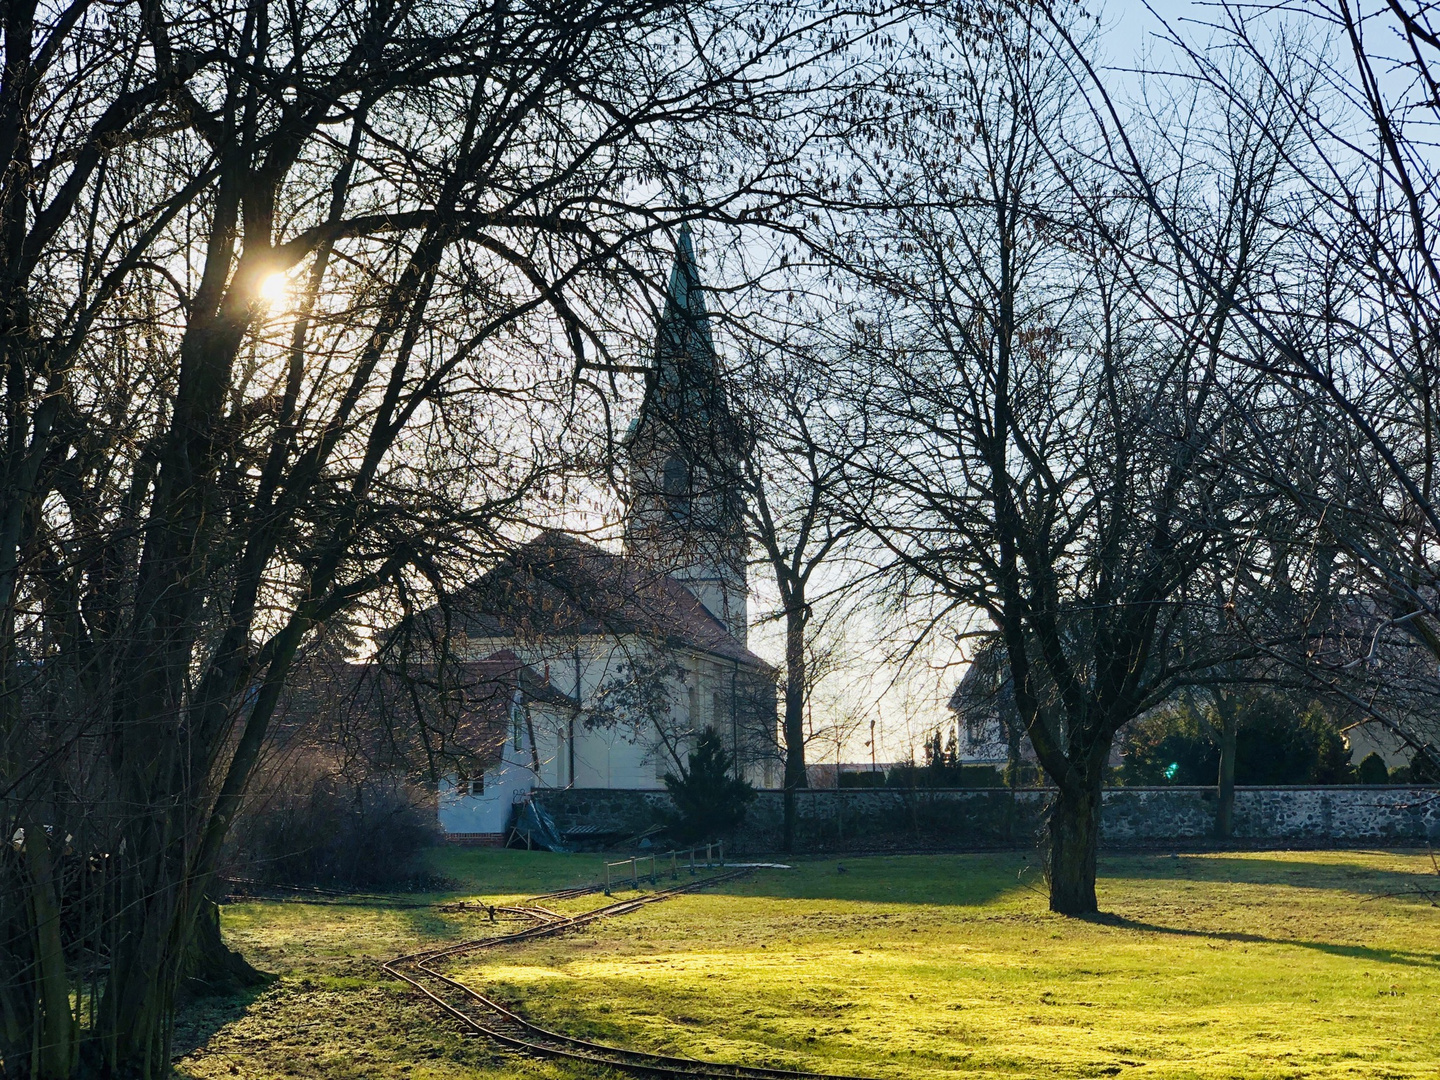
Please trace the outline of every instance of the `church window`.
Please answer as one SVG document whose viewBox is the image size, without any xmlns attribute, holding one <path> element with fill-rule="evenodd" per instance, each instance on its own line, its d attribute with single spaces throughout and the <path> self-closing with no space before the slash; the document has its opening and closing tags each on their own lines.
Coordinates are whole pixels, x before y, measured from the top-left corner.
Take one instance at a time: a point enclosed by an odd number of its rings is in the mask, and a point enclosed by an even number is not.
<svg viewBox="0 0 1440 1080">
<path fill-rule="evenodd" d="M 690 510 L 690 498 L 691 478 L 689 464 L 680 455 L 672 455 L 665 462 L 662 475 L 662 489 L 672 514 L 678 517 L 687 516 Z"/>
<path fill-rule="evenodd" d="M 973 711 L 966 713 L 964 725 L 966 741 L 972 746 L 976 746 L 988 740 L 990 736 L 990 717 L 978 715 Z"/>
<path fill-rule="evenodd" d="M 472 777 L 462 773 L 458 777 L 456 786 L 457 792 L 460 796 L 482 795 L 484 791 L 484 778 L 483 774 Z"/>
<path fill-rule="evenodd" d="M 512 740 L 514 750 L 522 750 L 523 740 L 523 721 L 524 717 L 523 708 L 519 703 L 512 703 L 511 708 Z"/>
</svg>

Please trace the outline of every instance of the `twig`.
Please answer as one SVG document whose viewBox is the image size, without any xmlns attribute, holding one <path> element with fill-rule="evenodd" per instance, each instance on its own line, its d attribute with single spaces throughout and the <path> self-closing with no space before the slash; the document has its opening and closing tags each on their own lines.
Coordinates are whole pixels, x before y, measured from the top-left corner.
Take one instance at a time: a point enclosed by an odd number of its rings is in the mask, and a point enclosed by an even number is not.
<svg viewBox="0 0 1440 1080">
<path fill-rule="evenodd" d="M 1436 903 L 1440 894 L 1424 888 L 1412 882 L 1410 888 L 1417 894 L 1427 899 L 1432 907 L 1440 907 L 1440 903 Z M 1375 899 L 1384 898 L 1394 898 L 1411 895 L 1408 890 L 1403 889 L 1396 891 L 1372 894 L 1364 898 L 1361 902 L 1365 903 Z"/>
</svg>

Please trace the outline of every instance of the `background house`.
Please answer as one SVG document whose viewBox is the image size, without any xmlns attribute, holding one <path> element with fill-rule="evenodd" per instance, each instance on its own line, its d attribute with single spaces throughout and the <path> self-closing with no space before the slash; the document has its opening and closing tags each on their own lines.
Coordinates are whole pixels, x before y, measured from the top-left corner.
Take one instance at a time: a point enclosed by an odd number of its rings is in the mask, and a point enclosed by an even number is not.
<svg viewBox="0 0 1440 1080">
<path fill-rule="evenodd" d="M 995 643 L 987 643 L 978 649 L 968 669 L 949 700 L 949 708 L 954 716 L 957 736 L 957 756 L 960 763 L 971 765 L 988 765 L 1003 769 L 1011 762 L 1035 762 L 1034 753 L 1026 737 L 1015 705 L 1009 666 L 1003 647 Z"/>
</svg>

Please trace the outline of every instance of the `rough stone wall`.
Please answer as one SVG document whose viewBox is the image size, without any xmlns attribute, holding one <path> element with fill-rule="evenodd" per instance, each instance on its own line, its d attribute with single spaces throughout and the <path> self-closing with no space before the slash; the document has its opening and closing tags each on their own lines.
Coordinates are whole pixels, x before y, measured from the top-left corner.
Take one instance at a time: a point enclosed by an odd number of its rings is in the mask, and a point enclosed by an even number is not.
<svg viewBox="0 0 1440 1080">
<path fill-rule="evenodd" d="M 955 851 L 1033 846 L 1042 830 L 1050 793 L 1040 790 L 975 789 L 949 790 L 861 789 L 814 789 L 797 792 L 797 848 L 805 852 L 941 847 Z M 1260 846 L 1294 843 L 1326 845 L 1440 843 L 1440 788 L 1370 786 L 1313 788 L 1283 787 L 1236 789 L 1235 842 Z M 1212 787 L 1115 788 L 1105 792 L 1102 834 L 1106 845 L 1151 845 L 1206 842 L 1213 835 L 1216 794 Z M 604 789 L 537 790 L 535 797 L 563 831 L 592 825 L 613 836 L 634 837 L 655 823 L 658 812 L 670 804 L 665 792 Z M 781 791 L 760 791 L 731 849 L 740 852 L 774 851 L 780 847 L 784 805 Z"/>
</svg>

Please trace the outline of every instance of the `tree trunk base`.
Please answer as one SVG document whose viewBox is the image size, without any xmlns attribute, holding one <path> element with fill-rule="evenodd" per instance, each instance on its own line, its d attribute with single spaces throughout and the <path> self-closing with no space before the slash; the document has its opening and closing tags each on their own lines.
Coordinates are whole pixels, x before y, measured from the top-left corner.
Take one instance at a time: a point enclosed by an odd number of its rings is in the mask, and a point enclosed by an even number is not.
<svg viewBox="0 0 1440 1080">
<path fill-rule="evenodd" d="M 220 930 L 219 905 L 207 899 L 196 923 L 182 975 L 181 989 L 188 997 L 227 994 L 267 984 L 276 976 L 257 970 L 238 953 L 225 946 Z"/>
<path fill-rule="evenodd" d="M 1050 911 L 1069 916 L 1093 915 L 1099 911 L 1095 889 L 1100 821 L 1100 787 L 1098 783 L 1079 797 L 1058 794 L 1050 815 L 1049 832 L 1050 846 L 1049 861 Z"/>
</svg>

